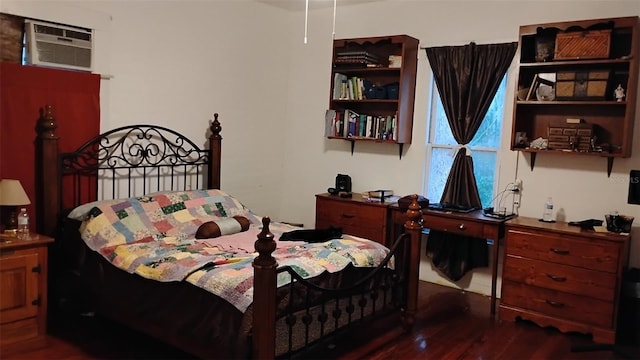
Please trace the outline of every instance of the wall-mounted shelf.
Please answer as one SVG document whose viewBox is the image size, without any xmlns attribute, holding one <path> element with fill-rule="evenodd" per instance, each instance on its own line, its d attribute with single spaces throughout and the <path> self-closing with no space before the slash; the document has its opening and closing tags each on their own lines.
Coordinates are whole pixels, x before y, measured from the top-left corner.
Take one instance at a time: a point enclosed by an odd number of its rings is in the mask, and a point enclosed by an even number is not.
<svg viewBox="0 0 640 360">
<path fill-rule="evenodd" d="M 350 141 L 352 155 L 357 141 L 398 144 L 400 157 L 402 157 L 403 145 L 411 143 L 417 66 L 418 39 L 405 35 L 390 36 L 344 39 L 334 40 L 331 80 L 329 99 L 329 109 L 336 112 L 335 126 L 327 126 L 333 130 L 324 135 L 329 139 L 340 139 Z M 351 128 L 348 120 L 352 119 Z"/>
<path fill-rule="evenodd" d="M 615 157 L 631 157 L 633 131 L 638 85 L 639 36 L 638 31 L 638 16 L 550 23 L 521 26 L 519 32 L 518 90 L 514 102 L 511 150 L 530 153 L 532 171 L 537 154 L 546 153 L 601 157 L 607 158 L 607 173 L 610 177 Z M 591 55 L 556 58 L 558 49 L 566 44 L 556 41 L 560 35 L 574 37 L 577 42 L 569 44 L 586 53 L 593 51 Z M 539 138 L 548 139 L 549 149 L 534 149 L 529 146 L 531 141 Z M 536 94 L 536 85 L 541 83 L 551 86 L 552 92 L 545 97 Z M 608 36 L 594 42 L 582 44 L 583 40 L 595 32 Z M 616 99 L 614 90 L 618 85 L 624 88 L 625 98 Z M 605 55 L 592 49 L 607 45 Z M 535 81 L 541 77 L 545 79 L 551 78 L 551 84 Z M 581 134 L 576 133 L 576 128 L 589 129 Z M 578 126 L 566 119 L 579 119 Z M 576 77 L 566 82 L 567 75 Z M 521 141 L 526 136 L 526 142 Z"/>
</svg>

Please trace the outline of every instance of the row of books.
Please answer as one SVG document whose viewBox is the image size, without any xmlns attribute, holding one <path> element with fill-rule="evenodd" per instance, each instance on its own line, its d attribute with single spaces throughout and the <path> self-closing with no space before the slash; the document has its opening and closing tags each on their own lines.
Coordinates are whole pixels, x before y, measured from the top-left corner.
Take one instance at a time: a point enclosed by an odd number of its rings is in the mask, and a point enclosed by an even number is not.
<svg viewBox="0 0 640 360">
<path fill-rule="evenodd" d="M 365 84 L 366 80 L 355 76 L 348 78 L 346 74 L 336 73 L 334 75 L 333 100 L 361 100 L 366 99 L 365 90 Z"/>
<path fill-rule="evenodd" d="M 395 141 L 397 138 L 397 115 L 384 116 L 376 115 L 359 114 L 352 110 L 346 109 L 343 111 L 328 109 L 325 115 L 325 136 L 330 137 L 348 137 L 368 139 L 375 139 L 387 141 Z"/>
<path fill-rule="evenodd" d="M 333 62 L 337 65 L 379 65 L 380 63 L 379 58 L 375 54 L 365 51 L 345 51 L 336 53 L 336 56 Z"/>
</svg>

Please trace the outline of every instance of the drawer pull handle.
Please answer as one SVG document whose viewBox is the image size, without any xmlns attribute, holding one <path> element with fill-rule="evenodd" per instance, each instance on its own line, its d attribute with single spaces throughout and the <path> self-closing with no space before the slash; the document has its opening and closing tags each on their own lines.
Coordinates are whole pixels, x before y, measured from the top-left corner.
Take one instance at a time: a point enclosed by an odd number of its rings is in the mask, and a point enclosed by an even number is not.
<svg viewBox="0 0 640 360">
<path fill-rule="evenodd" d="M 567 280 L 566 277 L 559 276 L 551 274 L 547 274 L 548 277 L 553 280 L 559 282 L 563 282 Z"/>
<path fill-rule="evenodd" d="M 466 229 L 465 224 L 460 224 L 458 227 L 459 230 L 464 230 Z"/>
<path fill-rule="evenodd" d="M 569 250 L 563 250 L 554 248 L 550 248 L 550 252 L 551 251 L 557 254 L 562 255 L 567 255 L 569 254 Z"/>
<path fill-rule="evenodd" d="M 546 300 L 546 303 L 554 307 L 559 308 L 564 307 L 564 303 L 557 302 L 549 300 Z"/>
<path fill-rule="evenodd" d="M 342 217 L 347 218 L 351 218 L 355 217 L 355 215 L 347 214 L 342 214 Z"/>
</svg>

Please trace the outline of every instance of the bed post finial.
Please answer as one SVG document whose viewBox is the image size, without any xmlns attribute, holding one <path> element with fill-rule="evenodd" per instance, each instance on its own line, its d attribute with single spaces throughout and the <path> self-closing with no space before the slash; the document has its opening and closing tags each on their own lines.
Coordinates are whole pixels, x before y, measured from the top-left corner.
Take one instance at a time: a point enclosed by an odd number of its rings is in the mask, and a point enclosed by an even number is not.
<svg viewBox="0 0 640 360">
<path fill-rule="evenodd" d="M 57 123 L 52 113 L 52 106 L 47 104 L 44 108 L 39 108 L 40 115 L 37 126 L 38 132 L 38 136 L 42 138 L 51 138 L 56 137 L 55 131 L 57 128 Z"/>
<path fill-rule="evenodd" d="M 417 310 L 418 298 L 419 273 L 421 240 L 422 230 L 422 212 L 417 200 L 419 195 L 413 194 L 411 197 L 411 202 L 406 213 L 407 220 L 404 225 L 407 232 L 410 236 L 409 267 L 409 272 L 407 276 L 408 286 L 406 303 L 406 307 L 402 315 L 402 322 L 403 326 L 406 330 L 410 330 L 415 322 L 415 315 Z"/>
<path fill-rule="evenodd" d="M 272 254 L 276 247 L 274 236 L 269 229 L 270 218 L 265 216 L 262 220 L 263 226 L 262 231 L 258 234 L 258 238 L 255 243 L 255 249 L 260 255 L 253 260 L 254 276 L 253 315 L 253 328 L 252 332 L 253 352 L 252 357 L 256 359 L 271 359 L 275 358 L 275 341 L 276 337 L 275 330 L 276 290 L 277 263 Z"/>
<path fill-rule="evenodd" d="M 221 144 L 222 138 L 220 134 L 221 132 L 221 126 L 218 117 L 218 113 L 214 113 L 214 118 L 210 125 L 209 148 L 209 160 L 208 189 L 220 189 L 221 169 Z"/>
<path fill-rule="evenodd" d="M 57 221 L 61 207 L 60 204 L 60 179 L 58 165 L 58 138 L 55 132 L 57 125 L 51 105 L 45 105 L 45 107 L 40 109 L 40 116 L 36 128 L 37 133 L 36 146 L 36 193 L 37 203 L 36 216 L 37 232 L 47 235 L 54 235 Z"/>
<path fill-rule="evenodd" d="M 221 138 L 220 131 L 221 133 L 221 127 L 220 123 L 218 119 L 219 114 L 218 113 L 214 113 L 214 119 L 211 123 L 210 129 L 213 137 L 220 138 Z"/>
<path fill-rule="evenodd" d="M 260 255 L 255 259 L 254 264 L 257 264 L 261 266 L 268 266 L 273 264 L 276 260 L 272 257 L 272 253 L 276 247 L 276 243 L 274 239 L 274 234 L 270 232 L 269 226 L 270 222 L 270 218 L 266 215 L 262 220 L 263 226 L 262 231 L 258 234 L 258 238 L 255 242 L 255 249 Z"/>
</svg>

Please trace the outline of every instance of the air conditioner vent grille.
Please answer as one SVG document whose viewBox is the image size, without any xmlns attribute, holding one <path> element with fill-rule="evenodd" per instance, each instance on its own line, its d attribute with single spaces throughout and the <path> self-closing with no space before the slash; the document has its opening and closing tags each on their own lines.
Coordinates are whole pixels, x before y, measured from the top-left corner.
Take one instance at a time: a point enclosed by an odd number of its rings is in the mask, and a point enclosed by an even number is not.
<svg viewBox="0 0 640 360">
<path fill-rule="evenodd" d="M 66 37 L 78 39 L 87 41 L 91 41 L 91 34 L 78 32 L 76 31 L 70 30 L 66 30 Z"/>
<path fill-rule="evenodd" d="M 60 28 L 57 28 L 50 26 L 35 24 L 34 27 L 36 33 L 47 34 L 59 36 L 64 36 L 64 29 Z"/>
<path fill-rule="evenodd" d="M 63 65 L 69 65 L 88 68 L 91 67 L 91 48 L 71 47 L 54 43 L 39 41 L 37 43 L 37 54 L 39 62 L 51 63 Z"/>
</svg>

